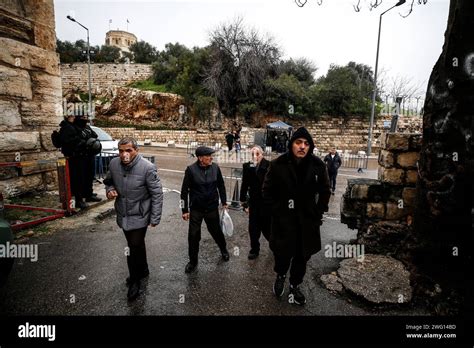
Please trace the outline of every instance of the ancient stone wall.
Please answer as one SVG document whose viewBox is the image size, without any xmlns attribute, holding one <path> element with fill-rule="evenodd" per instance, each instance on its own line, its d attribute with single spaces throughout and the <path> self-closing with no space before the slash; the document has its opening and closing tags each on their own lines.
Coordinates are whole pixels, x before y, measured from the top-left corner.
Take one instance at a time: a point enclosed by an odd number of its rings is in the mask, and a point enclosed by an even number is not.
<svg viewBox="0 0 474 348">
<path fill-rule="evenodd" d="M 345 122 L 340 118 L 334 118 L 327 116 L 323 116 L 318 122 L 313 121 L 299 124 L 293 124 L 294 127 L 303 126 L 307 127 L 314 138 L 317 148 L 324 152 L 328 151 L 333 144 L 339 150 L 348 150 L 354 152 L 367 149 L 367 142 L 368 122 L 364 122 L 359 118 L 351 118 Z M 191 130 L 137 130 L 134 128 L 105 128 L 114 138 L 120 138 L 124 136 L 132 136 L 141 141 L 148 139 L 154 142 L 165 142 L 172 140 L 179 144 L 185 144 L 190 141 L 207 142 L 214 143 L 218 142 L 225 143 L 224 138 L 225 131 L 209 131 L 205 129 L 201 131 Z M 384 122 L 391 119 L 391 117 L 385 116 L 380 116 L 378 120 L 374 124 L 373 137 L 374 135 L 373 149 L 376 153 L 380 149 L 382 134 L 386 134 L 386 129 L 384 129 Z M 402 132 L 409 131 L 411 132 L 420 130 L 422 119 L 417 117 L 405 117 L 401 116 L 399 122 L 399 130 Z M 262 128 L 258 128 L 244 127 L 241 133 L 241 140 L 242 144 L 249 145 L 253 144 L 255 140 L 255 133 L 266 131 Z"/>
<path fill-rule="evenodd" d="M 137 130 L 134 128 L 102 128 L 107 132 L 115 139 L 119 139 L 125 137 L 132 137 L 141 142 L 148 140 L 155 143 L 166 143 L 169 141 L 173 141 L 177 144 L 187 144 L 194 141 L 213 145 L 216 143 L 220 143 L 224 146 L 226 144 L 225 139 L 225 132 L 210 131 L 204 130 Z M 254 143 L 254 134 L 256 129 L 250 128 L 244 128 L 241 133 L 241 143 L 244 145 L 249 145 Z"/>
<path fill-rule="evenodd" d="M 40 2 L 35 0 L 10 0 L 0 2 L 0 158 L 0 162 L 9 162 L 22 161 L 25 165 L 21 167 L 3 167 L 0 171 L 0 190 L 7 196 L 16 195 L 35 189 L 51 189 L 57 185 L 57 176 L 54 164 L 43 163 L 38 164 L 37 160 L 56 159 L 59 154 L 51 143 L 50 135 L 62 119 L 61 98 L 61 81 L 59 67 L 59 58 L 55 51 L 56 47 L 55 25 L 53 0 L 44 0 Z"/>
<path fill-rule="evenodd" d="M 403 259 L 403 241 L 407 240 L 413 218 L 416 191 L 417 171 L 417 163 L 421 146 L 421 134 L 409 134 L 389 133 L 382 136 L 382 146 L 378 160 L 379 164 L 378 179 L 349 179 L 346 189 L 341 202 L 341 221 L 353 229 L 358 229 L 357 242 L 364 245 L 367 253 L 383 254 L 397 258 Z"/>
<path fill-rule="evenodd" d="M 367 151 L 369 120 L 357 116 L 344 118 L 340 117 L 321 116 L 318 121 L 292 124 L 295 127 L 303 125 L 307 128 L 315 139 L 316 147 L 326 153 L 333 145 L 339 150 L 349 150 L 353 152 L 362 151 Z M 375 120 L 372 135 L 372 149 L 373 153 L 377 154 L 381 146 L 381 136 L 388 131 L 384 127 L 384 123 L 391 120 L 392 116 L 382 115 Z M 422 117 L 404 116 L 400 116 L 398 123 L 398 132 L 403 133 L 407 132 L 414 133 L 421 132 L 422 121 Z"/>
<path fill-rule="evenodd" d="M 91 64 L 91 76 L 92 94 L 101 93 L 102 91 L 112 87 L 119 87 L 135 81 L 147 79 L 152 76 L 152 70 L 151 65 L 145 64 L 126 64 L 102 63 L 100 64 Z M 73 90 L 88 91 L 88 68 L 87 63 L 74 63 L 70 64 L 60 64 L 63 96 Z"/>
</svg>

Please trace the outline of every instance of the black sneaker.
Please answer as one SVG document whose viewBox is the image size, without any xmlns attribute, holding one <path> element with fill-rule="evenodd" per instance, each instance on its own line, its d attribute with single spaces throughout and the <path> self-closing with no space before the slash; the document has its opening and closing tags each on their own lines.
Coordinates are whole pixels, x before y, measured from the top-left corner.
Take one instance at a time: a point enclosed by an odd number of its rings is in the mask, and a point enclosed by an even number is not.
<svg viewBox="0 0 474 348">
<path fill-rule="evenodd" d="M 284 287 L 286 276 L 287 275 L 277 275 L 277 277 L 273 286 L 273 292 L 277 297 L 281 297 L 283 295 L 284 291 Z"/>
<path fill-rule="evenodd" d="M 197 265 L 197 263 L 194 263 L 190 262 L 186 265 L 185 269 L 185 273 L 191 273 L 196 269 Z"/>
<path fill-rule="evenodd" d="M 299 305 L 303 305 L 306 303 L 306 299 L 304 295 L 301 291 L 299 287 L 300 286 L 294 286 L 290 284 L 289 296 L 287 297 L 289 298 L 288 302 L 290 303 L 294 303 Z"/>
<path fill-rule="evenodd" d="M 228 260 L 229 262 L 230 257 L 228 252 L 227 250 L 223 250 L 222 252 L 221 250 L 222 258 L 223 260 L 227 262 Z"/>
<path fill-rule="evenodd" d="M 92 196 L 87 198 L 86 197 L 86 202 L 101 202 L 102 200 L 102 199 L 96 196 Z"/>
<path fill-rule="evenodd" d="M 140 281 L 136 281 L 136 282 L 131 283 L 128 290 L 127 297 L 129 301 L 133 301 L 134 300 L 138 297 L 140 288 Z"/>
</svg>

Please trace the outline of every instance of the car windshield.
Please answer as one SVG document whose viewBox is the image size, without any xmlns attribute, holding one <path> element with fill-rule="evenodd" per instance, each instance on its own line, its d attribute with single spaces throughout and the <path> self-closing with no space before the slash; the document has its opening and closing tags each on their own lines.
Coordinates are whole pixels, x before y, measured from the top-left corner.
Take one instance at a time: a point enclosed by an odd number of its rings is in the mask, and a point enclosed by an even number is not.
<svg viewBox="0 0 474 348">
<path fill-rule="evenodd" d="M 97 127 L 91 127 L 94 131 L 95 132 L 97 133 L 99 141 L 113 141 L 113 138 L 107 133 L 103 130 Z"/>
</svg>

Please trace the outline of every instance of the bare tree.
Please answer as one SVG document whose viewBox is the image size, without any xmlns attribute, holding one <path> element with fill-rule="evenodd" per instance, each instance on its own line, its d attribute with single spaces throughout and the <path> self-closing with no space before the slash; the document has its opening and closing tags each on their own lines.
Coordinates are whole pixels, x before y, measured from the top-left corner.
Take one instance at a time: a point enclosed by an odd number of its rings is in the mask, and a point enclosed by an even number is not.
<svg viewBox="0 0 474 348">
<path fill-rule="evenodd" d="M 223 113 L 229 116 L 234 116 L 237 110 L 238 103 L 251 99 L 257 94 L 263 93 L 263 82 L 267 77 L 275 74 L 281 55 L 280 49 L 271 36 L 267 35 L 260 35 L 257 30 L 245 26 L 242 18 L 238 17 L 231 22 L 222 24 L 210 33 L 211 51 L 210 66 L 206 73 L 204 84 L 207 90 L 216 97 Z"/>
</svg>

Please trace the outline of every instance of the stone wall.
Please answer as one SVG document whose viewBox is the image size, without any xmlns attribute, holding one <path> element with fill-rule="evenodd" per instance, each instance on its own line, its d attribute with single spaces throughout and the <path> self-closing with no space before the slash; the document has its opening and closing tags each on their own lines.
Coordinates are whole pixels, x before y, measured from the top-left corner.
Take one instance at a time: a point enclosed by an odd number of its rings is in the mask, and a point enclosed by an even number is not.
<svg viewBox="0 0 474 348">
<path fill-rule="evenodd" d="M 0 162 L 28 161 L 28 165 L 21 168 L 3 167 L 0 171 L 0 190 L 7 196 L 17 195 L 35 189 L 51 189 L 57 185 L 57 177 L 54 161 L 59 154 L 51 143 L 50 134 L 62 119 L 61 98 L 61 81 L 59 67 L 59 58 L 55 51 L 56 47 L 55 25 L 53 0 L 10 0 L 0 2 L 0 148 Z M 36 160 L 53 160 L 52 164 L 43 163 L 39 165 Z"/>
<path fill-rule="evenodd" d="M 169 141 L 173 141 L 177 144 L 188 144 L 188 142 L 195 141 L 212 145 L 216 143 L 221 143 L 224 147 L 225 143 L 225 132 L 221 132 L 202 130 L 137 130 L 134 128 L 102 128 L 115 139 L 119 139 L 127 136 L 132 137 L 141 142 L 148 140 L 155 143 L 166 143 Z M 255 131 L 257 129 L 251 128 L 243 128 L 241 134 L 241 143 L 244 145 L 253 144 Z"/>
<path fill-rule="evenodd" d="M 357 242 L 364 245 L 366 253 L 384 254 L 406 261 L 404 253 L 403 243 L 408 239 L 413 218 L 416 191 L 417 171 L 417 163 L 421 146 L 421 134 L 409 134 L 389 133 L 382 136 L 382 146 L 378 160 L 379 164 L 378 179 L 349 179 L 347 187 L 341 201 L 341 222 L 346 224 L 353 229 L 358 229 Z"/>
<path fill-rule="evenodd" d="M 310 132 L 315 139 L 316 147 L 326 153 L 333 144 L 339 150 L 349 150 L 353 152 L 362 151 L 366 151 L 368 138 L 369 121 L 361 117 L 351 117 L 345 118 L 339 117 L 321 116 L 317 122 L 307 122 L 304 124 L 293 124 L 293 126 L 304 125 Z M 391 121 L 392 116 L 382 115 L 375 120 L 372 135 L 372 150 L 376 155 L 379 151 L 381 146 L 381 136 L 388 131 L 384 126 L 384 122 Z M 398 132 L 403 133 L 407 132 L 414 133 L 421 132 L 422 122 L 422 117 L 416 117 L 400 116 L 398 123 Z"/>
<path fill-rule="evenodd" d="M 99 64 L 91 64 L 91 77 L 92 93 L 95 94 L 112 87 L 119 87 L 135 81 L 147 79 L 152 76 L 152 70 L 151 65 L 145 64 L 126 64 L 103 63 Z M 63 95 L 73 90 L 88 91 L 88 68 L 87 63 L 73 63 L 71 64 L 60 64 Z"/>
<path fill-rule="evenodd" d="M 340 118 L 335 118 L 324 116 L 318 121 L 313 121 L 302 124 L 291 124 L 295 127 L 302 126 L 306 126 L 314 138 L 316 146 L 318 149 L 324 152 L 328 151 L 333 144 L 340 150 L 348 150 L 355 152 L 367 149 L 367 142 L 368 122 L 364 122 L 359 118 L 354 117 L 344 121 Z M 154 142 L 165 142 L 172 140 L 179 144 L 185 144 L 189 141 L 209 142 L 212 143 L 218 142 L 225 143 L 224 138 L 225 131 L 214 131 L 204 130 L 200 131 L 192 130 L 137 130 L 134 128 L 104 128 L 115 138 L 120 138 L 124 136 L 132 136 L 141 141 L 148 139 Z M 374 123 L 373 135 L 374 139 L 373 144 L 373 149 L 376 154 L 380 148 L 382 135 L 385 134 L 384 121 L 391 120 L 391 116 L 380 116 L 378 120 Z M 399 122 L 399 132 L 407 132 L 420 131 L 422 119 L 418 117 L 405 117 L 401 116 Z M 241 133 L 241 140 L 242 144 L 249 145 L 255 142 L 255 132 L 264 132 L 265 128 L 258 128 L 244 127 Z"/>
</svg>

